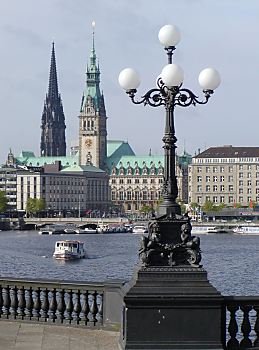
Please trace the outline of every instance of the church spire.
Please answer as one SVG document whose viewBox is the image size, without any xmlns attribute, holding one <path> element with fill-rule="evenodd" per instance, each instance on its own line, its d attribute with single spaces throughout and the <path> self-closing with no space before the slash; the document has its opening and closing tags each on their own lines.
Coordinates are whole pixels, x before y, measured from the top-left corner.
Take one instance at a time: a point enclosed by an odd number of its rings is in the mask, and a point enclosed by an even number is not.
<svg viewBox="0 0 259 350">
<path fill-rule="evenodd" d="M 55 50 L 55 46 L 53 41 L 52 46 L 50 69 L 48 90 L 45 101 L 42 115 L 41 126 L 42 131 L 41 134 L 41 142 L 40 146 L 41 156 L 66 156 L 66 147 L 65 130 L 66 128 L 62 102 L 58 89 L 57 72 L 56 65 Z"/>
<path fill-rule="evenodd" d="M 57 71 L 56 66 L 55 49 L 55 45 L 53 41 L 52 44 L 51 62 L 50 67 L 49 82 L 48 91 L 48 95 L 49 99 L 54 100 L 58 99 L 59 92 L 58 91 Z"/>
</svg>

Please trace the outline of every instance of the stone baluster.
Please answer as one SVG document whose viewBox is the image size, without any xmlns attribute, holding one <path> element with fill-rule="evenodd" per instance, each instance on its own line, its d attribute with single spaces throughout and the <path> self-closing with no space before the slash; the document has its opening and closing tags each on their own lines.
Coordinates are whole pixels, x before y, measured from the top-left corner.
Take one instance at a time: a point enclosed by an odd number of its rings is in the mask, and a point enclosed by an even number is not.
<svg viewBox="0 0 259 350">
<path fill-rule="evenodd" d="M 227 308 L 230 313 L 230 319 L 229 323 L 228 330 L 230 337 L 229 341 L 227 343 L 227 349 L 235 349 L 235 350 L 239 348 L 239 343 L 236 337 L 238 330 L 238 325 L 236 319 L 236 311 L 240 308 L 237 306 L 227 306 Z"/>
<path fill-rule="evenodd" d="M 243 321 L 241 327 L 242 332 L 243 334 L 243 338 L 241 342 L 240 343 L 240 348 L 242 348 L 246 349 L 252 347 L 252 342 L 249 338 L 249 337 L 251 330 L 251 326 L 249 316 L 249 312 L 251 311 L 252 307 L 251 305 L 245 305 L 240 307 L 240 308 L 243 312 Z"/>
<path fill-rule="evenodd" d="M 87 316 L 89 323 L 91 323 L 95 324 L 97 320 L 96 319 L 97 308 L 96 303 L 96 297 L 95 292 L 89 292 L 88 297 L 89 311 Z"/>
<path fill-rule="evenodd" d="M 256 312 L 256 319 L 254 327 L 255 335 L 256 333 L 256 338 L 254 342 L 254 347 L 259 347 L 259 305 L 255 305 L 254 308 L 254 309 Z"/>
<path fill-rule="evenodd" d="M 57 318 L 56 314 L 57 308 L 56 291 L 55 287 L 54 289 L 51 290 L 50 294 L 49 311 L 49 319 L 51 322 L 55 322 L 56 317 Z"/>
<path fill-rule="evenodd" d="M 3 306 L 2 308 L 3 312 L 3 316 L 4 318 L 8 318 L 10 313 L 10 296 L 9 292 L 10 290 L 9 286 L 7 286 L 2 289 L 3 302 Z"/>
<path fill-rule="evenodd" d="M 41 304 L 40 315 L 42 319 L 42 320 L 46 321 L 48 317 L 49 306 L 48 293 L 48 289 L 46 288 L 41 291 Z"/>
<path fill-rule="evenodd" d="M 57 320 L 59 323 L 63 323 L 64 316 L 64 312 L 66 307 L 65 302 L 65 294 L 63 289 L 62 289 L 58 291 L 58 297 L 57 310 L 56 317 L 57 315 Z"/>
<path fill-rule="evenodd" d="M 88 320 L 87 317 L 88 311 L 89 313 L 88 299 L 88 295 L 87 291 L 84 291 L 81 295 L 80 301 L 81 303 L 81 311 L 79 317 L 80 315 L 80 324 L 86 325 Z"/>
<path fill-rule="evenodd" d="M 15 286 L 12 286 L 10 289 L 10 317 L 16 319 L 17 313 L 18 304 L 17 289 Z"/>
<path fill-rule="evenodd" d="M 38 321 L 40 317 L 41 302 L 40 301 L 40 289 L 38 288 L 32 292 L 33 304 L 32 314 L 34 318 L 36 318 Z"/>
<path fill-rule="evenodd" d="M 96 293 L 96 297 L 97 311 L 96 318 L 98 322 L 98 323 L 102 324 L 103 322 L 103 295 L 99 293 Z"/>
<path fill-rule="evenodd" d="M 25 291 L 25 298 L 26 302 L 25 307 L 25 312 L 26 318 L 32 319 L 30 318 L 33 316 L 32 312 L 33 304 L 32 289 L 31 287 Z"/>
<path fill-rule="evenodd" d="M 72 317 L 73 306 L 72 297 L 72 292 L 73 291 L 70 290 L 66 291 L 66 309 L 64 314 L 66 322 L 67 323 L 71 323 Z"/>
<path fill-rule="evenodd" d="M 80 319 L 79 315 L 81 310 L 80 301 L 80 291 L 78 290 L 73 292 L 73 309 L 72 313 L 73 323 L 78 324 L 79 324 Z"/>
<path fill-rule="evenodd" d="M 18 315 L 18 318 L 23 319 L 25 315 L 25 308 L 26 304 L 25 293 L 24 287 L 20 287 L 18 291 L 18 307 L 17 311 Z"/>
</svg>

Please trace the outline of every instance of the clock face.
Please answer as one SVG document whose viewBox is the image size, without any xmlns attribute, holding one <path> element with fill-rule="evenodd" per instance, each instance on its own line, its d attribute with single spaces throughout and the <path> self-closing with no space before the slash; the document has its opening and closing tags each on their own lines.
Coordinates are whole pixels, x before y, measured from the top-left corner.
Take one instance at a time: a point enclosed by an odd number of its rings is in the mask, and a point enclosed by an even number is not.
<svg viewBox="0 0 259 350">
<path fill-rule="evenodd" d="M 90 139 L 86 139 L 85 142 L 86 147 L 90 148 L 92 145 L 92 140 Z"/>
</svg>

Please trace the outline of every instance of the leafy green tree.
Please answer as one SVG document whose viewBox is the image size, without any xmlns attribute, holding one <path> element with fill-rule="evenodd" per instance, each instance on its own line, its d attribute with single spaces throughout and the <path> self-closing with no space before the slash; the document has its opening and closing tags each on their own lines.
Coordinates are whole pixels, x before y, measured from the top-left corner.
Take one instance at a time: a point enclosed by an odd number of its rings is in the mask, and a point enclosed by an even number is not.
<svg viewBox="0 0 259 350">
<path fill-rule="evenodd" d="M 205 212 L 209 212 L 217 210 L 216 206 L 209 200 L 206 200 L 206 201 L 202 207 L 202 210 Z"/>
<path fill-rule="evenodd" d="M 191 202 L 190 204 L 190 208 L 194 210 L 199 208 L 201 206 L 199 204 L 195 202 Z"/>
<path fill-rule="evenodd" d="M 28 198 L 26 206 L 26 212 L 30 214 L 34 214 L 39 212 L 45 209 L 45 201 L 43 199 L 33 198 Z"/>
<path fill-rule="evenodd" d="M 140 212 L 145 213 L 145 214 L 149 213 L 153 211 L 153 207 L 149 205 L 144 205 L 140 208 Z"/>
<path fill-rule="evenodd" d="M 0 191 L 0 212 L 5 212 L 7 208 L 8 202 L 8 198 L 6 196 L 4 191 Z"/>
</svg>

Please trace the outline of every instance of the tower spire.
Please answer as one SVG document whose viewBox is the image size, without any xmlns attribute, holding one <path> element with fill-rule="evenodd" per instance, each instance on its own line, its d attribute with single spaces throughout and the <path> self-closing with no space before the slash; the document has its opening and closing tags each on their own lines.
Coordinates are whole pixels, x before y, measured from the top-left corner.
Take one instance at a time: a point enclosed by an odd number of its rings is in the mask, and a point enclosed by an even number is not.
<svg viewBox="0 0 259 350">
<path fill-rule="evenodd" d="M 65 119 L 61 97 L 58 90 L 57 71 L 56 67 L 55 50 L 55 45 L 53 41 L 52 44 L 51 61 L 50 65 L 49 82 L 48 90 L 45 101 L 42 115 L 41 126 L 42 131 L 41 134 L 41 142 L 40 146 L 41 156 L 66 156 L 66 144 L 65 131 L 66 127 L 65 123 Z"/>
<path fill-rule="evenodd" d="M 92 52 L 95 52 L 95 21 L 92 21 Z"/>
<path fill-rule="evenodd" d="M 58 99 L 58 94 L 59 96 L 58 90 L 57 71 L 56 66 L 55 49 L 55 45 L 53 40 L 52 45 L 51 61 L 50 68 L 49 81 L 48 92 L 48 96 L 50 100 L 54 100 Z"/>
</svg>

